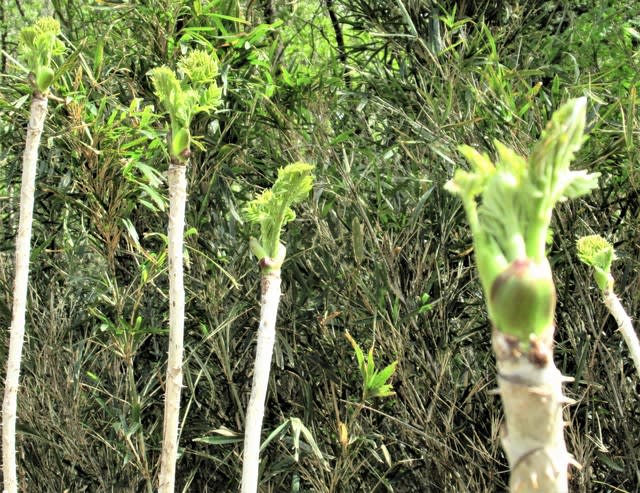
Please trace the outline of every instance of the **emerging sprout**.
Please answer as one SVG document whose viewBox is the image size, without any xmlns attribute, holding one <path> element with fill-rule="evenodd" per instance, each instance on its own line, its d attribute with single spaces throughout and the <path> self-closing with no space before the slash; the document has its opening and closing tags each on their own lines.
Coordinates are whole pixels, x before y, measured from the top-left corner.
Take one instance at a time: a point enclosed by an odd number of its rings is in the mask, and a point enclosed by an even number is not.
<svg viewBox="0 0 640 493">
<path fill-rule="evenodd" d="M 296 217 L 291 206 L 304 200 L 312 189 L 314 177 L 312 173 L 314 167 L 308 163 L 298 162 L 279 169 L 278 177 L 272 188 L 264 191 L 246 206 L 245 215 L 249 221 L 260 225 L 261 231 L 259 240 L 254 239 L 251 243 L 253 253 L 260 260 L 266 258 L 279 264 L 271 266 L 279 268 L 285 256 L 280 251 L 283 247 L 280 243 L 280 237 L 282 228 Z"/>
<path fill-rule="evenodd" d="M 50 85 L 53 81 L 55 74 L 51 66 L 52 58 L 63 54 L 65 50 L 64 43 L 57 37 L 62 33 L 58 21 L 50 17 L 45 17 L 40 19 L 33 25 L 22 29 L 20 33 L 20 48 L 26 61 L 27 68 L 34 74 L 36 86 L 37 90 L 41 93 L 46 93 Z"/>
<path fill-rule="evenodd" d="M 193 116 L 201 112 L 208 112 L 216 108 L 221 102 L 221 91 L 214 80 L 218 74 L 218 66 L 213 56 L 202 50 L 194 50 L 178 62 L 178 72 L 184 77 L 180 80 L 170 68 L 163 66 L 152 69 L 149 73 L 153 83 L 155 92 L 165 109 L 169 113 L 171 122 L 171 138 L 169 148 L 172 158 L 182 162 L 186 160 L 190 154 L 191 133 L 189 129 Z"/>
<path fill-rule="evenodd" d="M 612 262 L 616 258 L 613 246 L 605 239 L 598 235 L 591 235 L 578 239 L 577 244 L 578 256 L 581 261 L 594 269 L 594 276 L 600 290 L 604 292 L 613 290 L 614 281 L 610 271 Z"/>
<path fill-rule="evenodd" d="M 494 164 L 488 156 L 468 146 L 461 146 L 460 151 L 470 163 L 471 171 L 457 170 L 445 187 L 448 191 L 460 196 L 471 228 L 479 274 L 488 302 L 489 314 L 498 329 L 512 335 L 517 335 L 521 342 L 528 343 L 530 334 L 538 335 L 544 330 L 542 323 L 552 328 L 555 293 L 545 253 L 552 210 L 557 202 L 584 195 L 597 186 L 598 174 L 570 170 L 569 166 L 574 154 L 581 145 L 585 119 L 586 99 L 581 98 L 567 102 L 555 113 L 527 160 L 499 142 L 495 142 L 498 157 Z"/>
</svg>

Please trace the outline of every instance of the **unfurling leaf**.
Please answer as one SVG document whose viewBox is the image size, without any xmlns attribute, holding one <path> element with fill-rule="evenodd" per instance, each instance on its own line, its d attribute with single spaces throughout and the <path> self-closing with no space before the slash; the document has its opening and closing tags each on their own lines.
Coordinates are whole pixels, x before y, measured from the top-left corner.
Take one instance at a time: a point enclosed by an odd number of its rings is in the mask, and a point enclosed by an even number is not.
<svg viewBox="0 0 640 493">
<path fill-rule="evenodd" d="M 277 179 L 272 188 L 264 191 L 252 201 L 247 204 L 244 210 L 246 218 L 251 222 L 259 224 L 261 228 L 260 243 L 266 251 L 268 257 L 273 259 L 277 257 L 282 229 L 286 224 L 295 219 L 296 215 L 291 206 L 305 199 L 312 188 L 314 177 L 312 173 L 313 165 L 298 162 L 279 169 Z"/>
<path fill-rule="evenodd" d="M 579 239 L 577 243 L 578 256 L 581 261 L 594 269 L 594 276 L 600 290 L 604 292 L 613 289 L 614 281 L 610 271 L 612 263 L 615 259 L 615 252 L 613 246 L 605 239 L 598 235 L 590 235 Z"/>
<path fill-rule="evenodd" d="M 179 79 L 175 72 L 166 66 L 157 67 L 148 72 L 153 84 L 155 93 L 170 116 L 173 139 L 170 149 L 172 156 L 182 159 L 188 156 L 189 146 L 191 142 L 189 130 L 192 119 L 197 113 L 210 111 L 216 108 L 221 102 L 221 91 L 217 86 L 215 80 L 218 73 L 217 64 L 213 56 L 202 50 L 194 50 L 179 61 L 177 66 L 183 79 Z"/>
<path fill-rule="evenodd" d="M 178 64 L 178 69 L 192 82 L 197 85 L 208 84 L 214 83 L 218 73 L 218 64 L 212 55 L 203 50 L 192 50 L 188 55 L 182 58 Z"/>
<path fill-rule="evenodd" d="M 174 72 L 169 68 L 165 66 L 153 68 L 149 73 L 149 75 L 152 81 L 156 95 L 167 111 L 171 114 L 175 112 L 176 106 L 180 104 L 181 100 L 180 95 L 182 90 L 181 89 L 180 84 Z"/>
<path fill-rule="evenodd" d="M 50 17 L 43 17 L 31 26 L 23 28 L 20 33 L 19 44 L 29 70 L 35 77 L 37 91 L 45 93 L 53 81 L 55 74 L 51 66 L 53 56 L 58 56 L 64 53 L 65 48 L 63 43 L 58 37 L 61 33 L 60 25 L 57 20 Z"/>
</svg>

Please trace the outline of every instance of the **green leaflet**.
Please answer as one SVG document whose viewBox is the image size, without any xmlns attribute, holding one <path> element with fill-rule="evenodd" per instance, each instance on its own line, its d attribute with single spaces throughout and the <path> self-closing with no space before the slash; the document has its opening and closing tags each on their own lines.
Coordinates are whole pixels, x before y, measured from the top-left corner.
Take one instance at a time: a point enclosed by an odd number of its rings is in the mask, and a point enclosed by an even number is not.
<svg viewBox="0 0 640 493">
<path fill-rule="evenodd" d="M 395 394 L 392 385 L 388 382 L 396 369 L 398 362 L 397 360 L 392 363 L 381 370 L 376 370 L 373 355 L 373 346 L 368 352 L 366 358 L 360 346 L 350 334 L 347 330 L 344 335 L 354 349 L 356 358 L 363 382 L 363 401 L 376 397 L 387 397 Z"/>
</svg>

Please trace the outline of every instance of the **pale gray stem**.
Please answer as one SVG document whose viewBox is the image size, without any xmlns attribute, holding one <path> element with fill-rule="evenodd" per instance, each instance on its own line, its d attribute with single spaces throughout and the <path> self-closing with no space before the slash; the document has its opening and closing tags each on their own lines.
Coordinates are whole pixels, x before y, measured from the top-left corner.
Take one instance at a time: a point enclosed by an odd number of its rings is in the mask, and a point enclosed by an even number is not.
<svg viewBox="0 0 640 493">
<path fill-rule="evenodd" d="M 608 290 L 604 295 L 604 302 L 609 311 L 616 321 L 626 343 L 638 373 L 640 376 L 640 344 L 636 333 L 633 327 L 631 319 L 626 312 L 621 303 L 618 297 L 612 290 Z"/>
<path fill-rule="evenodd" d="M 168 172 L 169 198 L 170 203 L 168 233 L 169 299 L 169 322 L 170 326 L 164 416 L 163 436 L 159 482 L 159 493 L 173 493 L 175 488 L 175 478 L 178 449 L 178 430 L 181 392 L 183 376 L 182 372 L 185 300 L 183 277 L 183 244 L 187 182 L 186 177 L 186 164 L 171 163 Z"/>
<path fill-rule="evenodd" d="M 3 404 L 2 431 L 4 492 L 17 493 L 16 450 L 15 430 L 16 428 L 17 400 L 22 352 L 25 330 L 25 322 L 28 286 L 31 234 L 33 217 L 35 182 L 39 147 L 48 105 L 47 96 L 37 92 L 33 96 L 30 111 L 23 162 L 20 201 L 20 212 L 15 255 L 15 272 L 13 298 L 12 317 Z"/>
<path fill-rule="evenodd" d="M 259 473 L 259 457 L 262 425 L 273 350 L 275 342 L 275 330 L 278 307 L 281 293 L 280 289 L 281 283 L 280 270 L 266 271 L 261 278 L 261 311 L 257 337 L 257 346 L 253 374 L 252 389 L 246 414 L 245 425 L 243 463 L 241 493 L 257 493 Z"/>
<path fill-rule="evenodd" d="M 532 340 L 531 347 L 525 352 L 520 352 L 516 342 L 506 335 L 494 330 L 493 346 L 497 362 L 499 392 L 504 406 L 505 420 L 501 432 L 502 443 L 510 466 L 510 493 L 568 493 L 568 465 L 573 461 L 566 448 L 563 432 L 564 427 L 563 408 L 569 401 L 562 393 L 562 383 L 570 379 L 563 377 L 554 364 L 551 339 L 544 342 Z"/>
</svg>

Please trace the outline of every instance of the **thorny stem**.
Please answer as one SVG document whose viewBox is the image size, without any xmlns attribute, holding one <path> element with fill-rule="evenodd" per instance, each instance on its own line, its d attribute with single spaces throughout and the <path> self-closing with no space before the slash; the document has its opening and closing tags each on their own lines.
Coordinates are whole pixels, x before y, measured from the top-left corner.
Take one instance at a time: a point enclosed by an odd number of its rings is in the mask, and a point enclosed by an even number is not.
<svg viewBox="0 0 640 493">
<path fill-rule="evenodd" d="M 280 270 L 263 269 L 261 281 L 261 306 L 260 321 L 258 329 L 256 354 L 253 372 L 252 388 L 246 414 L 245 423 L 243 465 L 241 493 L 257 493 L 259 474 L 259 457 L 262 425 L 273 350 L 275 342 L 277 312 L 281 294 L 281 283 Z"/>
<path fill-rule="evenodd" d="M 180 402 L 183 374 L 182 368 L 184 325 L 184 307 L 185 301 L 183 275 L 183 243 L 187 180 L 186 179 L 186 164 L 171 162 L 168 172 L 169 194 L 170 206 L 168 232 L 169 289 L 170 311 L 170 327 L 166 387 L 161 465 L 159 480 L 159 493 L 173 493 L 175 486 L 175 474 L 178 449 L 178 431 Z"/>
<path fill-rule="evenodd" d="M 48 105 L 47 96 L 36 91 L 32 98 L 23 162 L 20 201 L 20 211 L 15 256 L 15 274 L 13 296 L 12 318 L 2 414 L 2 429 L 4 490 L 8 493 L 17 493 L 16 455 L 16 441 L 15 436 L 17 412 L 17 400 L 22 352 L 25 332 L 25 322 L 27 298 L 35 186 L 38 152 Z"/>
</svg>

